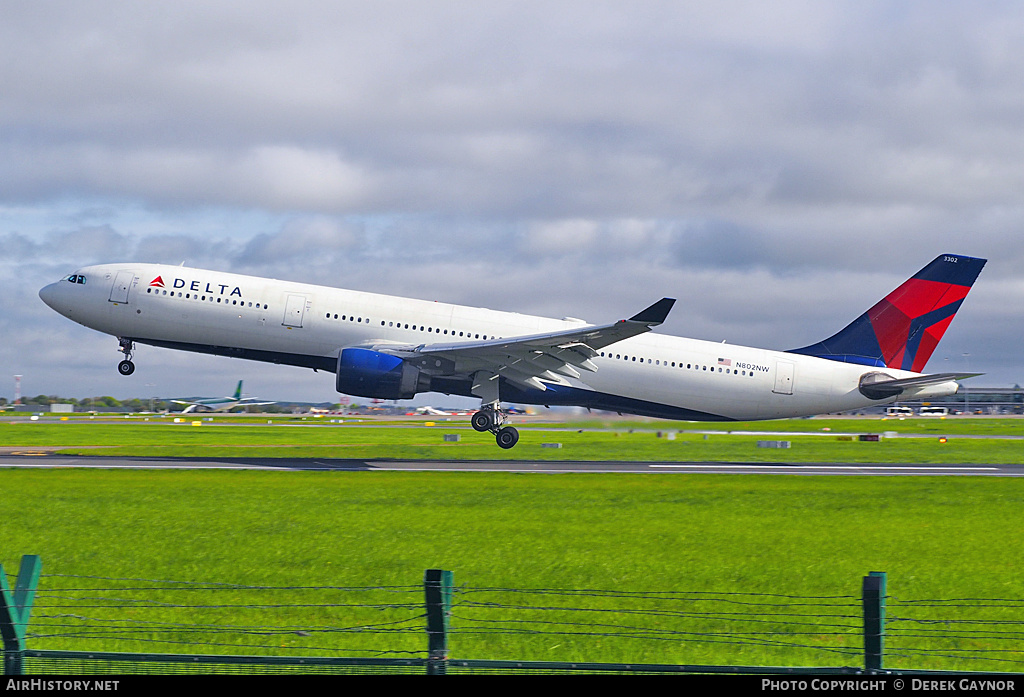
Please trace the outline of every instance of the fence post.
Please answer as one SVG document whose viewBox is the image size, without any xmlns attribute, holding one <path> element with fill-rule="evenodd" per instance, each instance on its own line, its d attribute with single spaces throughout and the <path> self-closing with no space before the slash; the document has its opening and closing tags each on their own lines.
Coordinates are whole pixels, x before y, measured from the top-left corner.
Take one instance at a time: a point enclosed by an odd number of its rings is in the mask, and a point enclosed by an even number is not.
<svg viewBox="0 0 1024 697">
<path fill-rule="evenodd" d="M 23 555 L 17 578 L 14 593 L 10 589 L 1 563 L 0 566 L 0 635 L 3 641 L 4 655 L 4 675 L 23 675 L 23 653 L 25 649 L 25 636 L 41 568 L 41 561 L 39 555 Z"/>
<path fill-rule="evenodd" d="M 428 658 L 427 675 L 446 675 L 448 643 L 447 642 L 453 581 L 453 572 L 444 570 L 430 569 L 425 572 L 424 579 L 428 642 Z"/>
<path fill-rule="evenodd" d="M 864 654 L 865 670 L 869 672 L 880 671 L 883 667 L 886 578 L 886 572 L 870 572 L 868 576 L 863 578 L 862 591 L 864 645 Z"/>
</svg>

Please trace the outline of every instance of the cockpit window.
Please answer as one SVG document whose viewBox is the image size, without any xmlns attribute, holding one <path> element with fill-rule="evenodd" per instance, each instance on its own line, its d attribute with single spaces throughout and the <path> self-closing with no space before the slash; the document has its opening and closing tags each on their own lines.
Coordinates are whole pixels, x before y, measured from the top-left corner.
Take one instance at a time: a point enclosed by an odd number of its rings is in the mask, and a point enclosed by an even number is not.
<svg viewBox="0 0 1024 697">
<path fill-rule="evenodd" d="M 81 274 L 71 274 L 66 280 L 72 283 L 81 284 L 86 284 L 86 277 Z"/>
</svg>

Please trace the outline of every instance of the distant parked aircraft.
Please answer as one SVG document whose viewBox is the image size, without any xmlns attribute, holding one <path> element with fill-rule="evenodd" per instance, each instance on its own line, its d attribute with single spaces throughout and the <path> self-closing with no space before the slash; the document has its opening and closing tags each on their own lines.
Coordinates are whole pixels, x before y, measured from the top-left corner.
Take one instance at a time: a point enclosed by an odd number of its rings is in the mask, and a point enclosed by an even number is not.
<svg viewBox="0 0 1024 697">
<path fill-rule="evenodd" d="M 424 415 L 451 416 L 453 412 L 446 411 L 429 406 L 416 407 L 416 413 Z"/>
<path fill-rule="evenodd" d="M 188 406 L 180 413 L 201 412 L 214 412 L 229 411 L 233 408 L 241 406 L 262 406 L 274 404 L 276 402 L 268 401 L 263 402 L 251 401 L 255 398 L 242 397 L 242 380 L 240 380 L 233 395 L 229 397 L 215 398 L 201 398 L 193 400 L 175 399 L 169 400 L 174 403 Z"/>
</svg>

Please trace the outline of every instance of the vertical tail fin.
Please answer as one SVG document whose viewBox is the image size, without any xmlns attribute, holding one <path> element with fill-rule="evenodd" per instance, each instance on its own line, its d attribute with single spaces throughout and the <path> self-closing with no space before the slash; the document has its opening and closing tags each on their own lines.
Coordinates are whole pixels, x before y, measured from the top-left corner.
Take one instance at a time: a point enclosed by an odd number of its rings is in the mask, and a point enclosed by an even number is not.
<svg viewBox="0 0 1024 697">
<path fill-rule="evenodd" d="M 818 343 L 788 351 L 838 361 L 921 372 L 985 264 L 987 260 L 957 255 L 941 255 L 838 333 Z"/>
<path fill-rule="evenodd" d="M 240 400 L 242 396 L 242 385 L 244 381 L 240 380 L 237 385 L 236 389 L 233 396 L 233 399 Z"/>
</svg>

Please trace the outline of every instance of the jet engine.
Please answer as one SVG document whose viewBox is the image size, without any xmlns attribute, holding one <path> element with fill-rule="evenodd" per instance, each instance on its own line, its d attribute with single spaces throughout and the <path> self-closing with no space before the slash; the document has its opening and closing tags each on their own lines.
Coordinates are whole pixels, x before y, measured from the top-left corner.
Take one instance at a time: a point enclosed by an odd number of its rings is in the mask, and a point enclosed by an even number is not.
<svg viewBox="0 0 1024 697">
<path fill-rule="evenodd" d="M 414 397 L 416 393 L 430 390 L 430 376 L 422 373 L 419 368 L 408 364 L 399 357 L 367 349 L 351 348 L 342 350 L 338 358 L 336 372 L 336 391 L 345 394 L 380 399 L 408 399 Z"/>
</svg>

